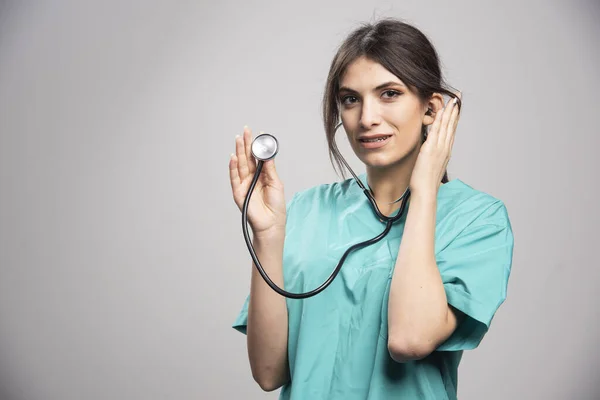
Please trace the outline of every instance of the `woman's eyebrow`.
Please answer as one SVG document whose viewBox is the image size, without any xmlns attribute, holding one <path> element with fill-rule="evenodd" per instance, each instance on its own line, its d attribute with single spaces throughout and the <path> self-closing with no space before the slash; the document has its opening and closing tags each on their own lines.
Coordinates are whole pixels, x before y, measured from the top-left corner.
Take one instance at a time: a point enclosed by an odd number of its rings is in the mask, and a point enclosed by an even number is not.
<svg viewBox="0 0 600 400">
<path fill-rule="evenodd" d="M 406 87 L 402 83 L 393 81 L 389 81 L 379 85 L 375 88 L 373 89 L 376 91 L 382 89 L 386 87 L 395 86 Z M 343 87 L 340 87 L 339 92 L 345 91 L 348 92 L 357 93 L 357 91 L 345 86 L 341 86 Z"/>
</svg>

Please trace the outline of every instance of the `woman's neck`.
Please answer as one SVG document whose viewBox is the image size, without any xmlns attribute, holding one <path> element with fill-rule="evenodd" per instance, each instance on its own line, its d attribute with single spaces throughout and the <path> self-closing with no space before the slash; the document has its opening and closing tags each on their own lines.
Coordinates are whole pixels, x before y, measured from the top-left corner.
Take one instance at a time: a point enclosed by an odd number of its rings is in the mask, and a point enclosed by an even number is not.
<svg viewBox="0 0 600 400">
<path fill-rule="evenodd" d="M 374 197 L 378 204 L 388 204 L 394 202 L 404 194 L 409 184 L 413 166 L 404 164 L 393 166 L 385 169 L 377 168 L 367 167 L 367 182 L 371 190 Z"/>
<path fill-rule="evenodd" d="M 367 166 L 367 183 L 370 189 L 380 211 L 385 215 L 390 216 L 394 214 L 399 208 L 402 205 L 403 201 L 396 202 L 406 191 L 409 184 L 414 164 L 405 162 L 385 168 L 376 168 Z"/>
<path fill-rule="evenodd" d="M 389 216 L 395 212 L 401 205 L 403 201 L 396 202 L 399 198 L 403 196 L 409 186 L 416 159 L 414 161 L 402 163 L 386 168 L 375 168 L 367 166 L 367 183 L 380 210 L 384 214 Z M 442 185 L 441 181 L 438 187 Z"/>
</svg>

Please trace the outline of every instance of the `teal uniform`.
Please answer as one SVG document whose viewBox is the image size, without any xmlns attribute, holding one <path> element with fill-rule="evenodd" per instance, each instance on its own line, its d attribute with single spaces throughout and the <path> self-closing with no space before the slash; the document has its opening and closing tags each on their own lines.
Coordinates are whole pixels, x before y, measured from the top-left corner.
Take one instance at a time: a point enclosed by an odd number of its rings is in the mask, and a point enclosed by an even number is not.
<svg viewBox="0 0 600 400">
<path fill-rule="evenodd" d="M 457 178 L 440 186 L 438 191 L 435 239 L 435 254 L 448 302 L 467 316 L 451 336 L 425 359 L 401 363 L 392 360 L 387 349 L 388 331 L 387 313 L 389 291 L 405 223 L 406 215 L 394 224 L 389 234 L 381 241 L 350 253 L 336 278 L 329 287 L 319 294 L 307 299 L 286 299 L 289 317 L 288 350 L 291 381 L 281 388 L 280 399 L 343 400 L 415 399 L 456 399 L 458 368 L 463 351 L 476 348 L 489 328 L 495 312 L 505 300 L 513 253 L 513 235 L 506 208 L 502 201 L 475 189 Z M 321 285 L 329 276 L 348 247 L 376 236 L 383 231 L 385 224 L 378 220 L 362 190 L 353 178 L 339 182 L 321 185 L 296 193 L 288 203 L 283 265 L 285 290 L 293 292 L 307 292 Z M 232 327 L 246 334 L 248 296 Z M 358 177 L 366 185 L 366 173 Z"/>
</svg>

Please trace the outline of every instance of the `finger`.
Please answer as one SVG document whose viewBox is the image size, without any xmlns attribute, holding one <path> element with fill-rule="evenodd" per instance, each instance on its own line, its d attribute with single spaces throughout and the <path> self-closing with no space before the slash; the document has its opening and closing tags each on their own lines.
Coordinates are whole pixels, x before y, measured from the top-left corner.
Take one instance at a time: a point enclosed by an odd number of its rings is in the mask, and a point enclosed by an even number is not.
<svg viewBox="0 0 600 400">
<path fill-rule="evenodd" d="M 435 118 L 433 123 L 432 124 L 428 133 L 427 141 L 432 141 L 437 143 L 437 136 L 439 131 L 439 127 L 441 122 L 442 116 L 444 112 L 444 107 L 436 112 Z"/>
<path fill-rule="evenodd" d="M 265 161 L 263 165 L 264 176 L 267 182 L 272 183 L 272 182 L 276 182 L 278 179 L 274 159 L 270 159 L 272 160 Z"/>
<path fill-rule="evenodd" d="M 248 168 L 247 161 L 244 144 L 243 139 L 240 135 L 236 135 L 236 154 L 238 161 L 238 170 L 239 176 L 241 181 L 245 180 L 249 173 Z"/>
<path fill-rule="evenodd" d="M 460 102 L 457 101 L 456 105 L 456 109 L 453 113 L 453 124 L 451 123 L 453 127 L 452 135 L 450 135 L 449 145 L 450 153 L 452 152 L 453 147 L 455 138 L 456 130 L 461 113 L 462 109 L 462 92 L 457 90 L 456 95 L 460 101 Z"/>
<path fill-rule="evenodd" d="M 251 130 L 245 125 L 243 135 L 245 150 L 246 157 L 248 168 L 249 174 L 253 174 L 256 168 L 256 161 L 253 156 L 251 148 L 252 144 L 252 137 Z"/>
<path fill-rule="evenodd" d="M 446 143 L 448 132 L 448 124 L 455 104 L 451 99 L 447 104 L 444 110 L 440 124 L 439 130 L 438 141 L 438 145 L 445 145 Z"/>
<path fill-rule="evenodd" d="M 456 129 L 458 121 L 459 111 L 459 109 L 458 104 L 455 104 L 452 111 L 448 125 L 447 132 L 447 136 L 445 142 L 446 146 L 451 146 L 451 143 L 455 134 Z"/>
<path fill-rule="evenodd" d="M 456 94 L 460 101 L 460 106 L 458 101 L 457 104 L 457 105 L 459 109 L 458 111 L 459 115 L 460 115 L 462 108 L 462 92 L 460 91 L 458 91 L 457 94 Z"/>
<path fill-rule="evenodd" d="M 229 166 L 230 181 L 233 193 L 234 192 L 235 192 L 239 186 L 240 184 L 240 180 L 238 170 L 238 162 L 237 157 L 236 155 L 232 153 L 230 157 Z"/>
</svg>

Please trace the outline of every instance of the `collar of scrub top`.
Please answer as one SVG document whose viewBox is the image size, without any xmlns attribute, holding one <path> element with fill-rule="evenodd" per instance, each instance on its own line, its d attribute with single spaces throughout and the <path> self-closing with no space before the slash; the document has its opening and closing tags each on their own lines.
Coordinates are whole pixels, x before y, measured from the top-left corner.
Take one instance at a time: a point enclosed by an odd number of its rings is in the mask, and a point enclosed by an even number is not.
<svg viewBox="0 0 600 400">
<path fill-rule="evenodd" d="M 337 154 L 344 165 L 352 175 L 355 181 L 362 190 L 367 200 L 371 203 L 371 207 L 373 211 L 381 222 L 386 221 L 381 217 L 377 216 L 378 211 L 380 214 L 380 211 L 376 203 L 372 189 L 369 186 L 366 177 L 366 173 L 362 173 L 360 179 L 353 171 L 339 151 L 339 150 L 334 143 L 333 149 Z M 408 195 L 410 198 L 410 192 L 409 187 L 407 187 L 401 197 L 393 202 L 389 203 L 390 205 L 398 202 L 404 199 Z M 404 211 L 406 204 L 403 203 L 397 213 L 407 214 Z M 399 218 L 401 219 L 406 218 L 401 216 Z M 410 200 L 407 197 L 405 201 Z M 342 124 L 340 123 L 338 127 Z"/>
</svg>

